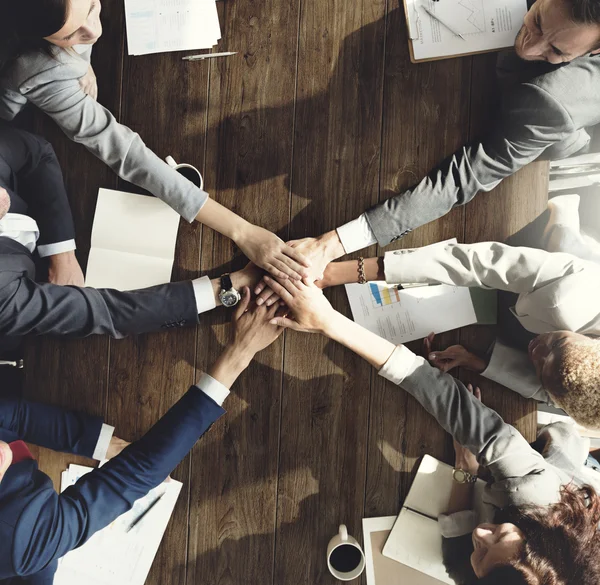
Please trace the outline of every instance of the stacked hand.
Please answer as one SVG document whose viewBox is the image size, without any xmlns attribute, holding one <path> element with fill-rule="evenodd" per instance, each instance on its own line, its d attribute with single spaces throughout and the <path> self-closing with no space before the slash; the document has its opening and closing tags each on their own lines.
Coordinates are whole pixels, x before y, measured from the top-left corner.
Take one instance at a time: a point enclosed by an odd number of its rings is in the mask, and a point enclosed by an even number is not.
<svg viewBox="0 0 600 585">
<path fill-rule="evenodd" d="M 256 265 L 275 277 L 281 279 L 291 278 L 298 279 L 308 277 L 310 273 L 308 269 L 311 265 L 311 261 L 301 251 L 284 242 L 273 233 L 261 227 L 254 225 L 249 225 L 240 237 L 236 239 L 236 243 L 249 260 Z"/>
<path fill-rule="evenodd" d="M 328 264 L 336 258 L 344 254 L 344 250 L 335 231 L 324 234 L 317 238 L 305 238 L 288 242 L 288 245 L 309 261 L 310 270 L 302 276 L 309 282 L 322 281 Z M 254 291 L 257 296 L 257 303 L 271 305 L 277 302 L 280 299 L 273 289 L 269 287 L 267 282 L 264 278 L 256 287 Z M 323 282 L 321 289 L 325 286 Z"/>
</svg>

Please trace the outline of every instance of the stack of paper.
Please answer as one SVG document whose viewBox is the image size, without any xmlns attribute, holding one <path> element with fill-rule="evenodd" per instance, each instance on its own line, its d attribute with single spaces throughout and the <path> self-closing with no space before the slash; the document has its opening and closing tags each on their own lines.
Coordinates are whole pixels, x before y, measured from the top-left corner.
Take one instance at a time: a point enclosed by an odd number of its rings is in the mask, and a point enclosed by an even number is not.
<svg viewBox="0 0 600 585">
<path fill-rule="evenodd" d="M 105 189 L 99 191 L 91 239 L 91 246 L 86 273 L 86 286 L 98 288 L 114 288 L 118 290 L 133 290 L 169 282 L 171 278 L 177 234 L 180 218 L 178 214 L 166 204 L 157 198 Z"/>
<path fill-rule="evenodd" d="M 94 535 L 82 546 L 66 554 L 59 562 L 58 570 L 55 576 L 54 585 L 114 585 L 118 584 L 141 585 L 145 582 L 182 487 L 182 483 L 174 480 L 168 480 L 134 503 L 131 510 L 117 518 L 114 522 Z M 77 482 L 79 478 L 94 470 L 89 467 L 71 464 L 61 477 L 61 492 Z"/>
<path fill-rule="evenodd" d="M 125 8 L 128 49 L 128 55 L 141 55 L 155 53 L 186 50 L 211 49 L 221 37 L 221 33 L 215 0 L 125 0 Z"/>
</svg>

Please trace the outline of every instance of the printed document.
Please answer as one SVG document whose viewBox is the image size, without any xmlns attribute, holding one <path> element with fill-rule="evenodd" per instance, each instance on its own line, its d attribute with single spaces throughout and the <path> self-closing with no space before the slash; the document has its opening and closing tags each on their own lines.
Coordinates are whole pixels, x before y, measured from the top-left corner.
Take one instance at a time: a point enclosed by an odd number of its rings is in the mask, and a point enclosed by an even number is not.
<svg viewBox="0 0 600 585">
<path fill-rule="evenodd" d="M 444 285 L 421 286 L 399 291 L 397 286 L 378 281 L 364 284 L 349 284 L 345 285 L 354 321 L 371 331 L 395 344 L 405 343 L 425 337 L 431 332 L 439 333 L 476 323 L 477 319 L 469 288 Z"/>
<path fill-rule="evenodd" d="M 209 49 L 216 45 L 221 36 L 219 21 L 215 0 L 125 0 L 125 9 L 128 50 L 128 55 L 140 55 L 163 52 L 202 49 Z"/>
<path fill-rule="evenodd" d="M 440 58 L 512 47 L 523 24 L 523 19 L 527 11 L 527 0 L 405 0 L 409 32 L 415 61 Z M 425 8 L 434 14 L 437 18 L 430 15 Z M 462 34 L 464 40 L 458 36 L 454 33 Z"/>
<path fill-rule="evenodd" d="M 154 197 L 104 189 L 100 189 L 98 197 L 91 238 L 91 246 L 86 273 L 86 286 L 98 288 L 112 288 L 123 291 L 137 289 L 170 282 L 173 264 L 177 234 L 180 218 L 178 214 L 164 202 Z"/>
<path fill-rule="evenodd" d="M 182 487 L 182 483 L 174 480 L 168 480 L 134 503 L 132 509 L 119 517 L 111 524 L 95 534 L 82 546 L 69 552 L 59 560 L 59 565 L 54 580 L 54 585 L 144 585 Z M 73 485 L 84 475 L 93 471 L 93 468 L 77 465 L 71 465 L 61 476 L 61 493 Z"/>
</svg>

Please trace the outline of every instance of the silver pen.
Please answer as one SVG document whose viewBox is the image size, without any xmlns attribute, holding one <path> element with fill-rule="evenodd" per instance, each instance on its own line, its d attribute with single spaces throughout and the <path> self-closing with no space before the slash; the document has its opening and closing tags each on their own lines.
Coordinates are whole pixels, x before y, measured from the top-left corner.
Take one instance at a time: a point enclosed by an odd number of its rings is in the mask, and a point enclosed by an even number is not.
<svg viewBox="0 0 600 585">
<path fill-rule="evenodd" d="M 422 7 L 428 15 L 429 15 L 433 18 L 439 22 L 451 32 L 455 35 L 459 37 L 463 40 L 466 41 L 465 37 L 460 33 L 455 30 L 446 22 L 430 10 L 423 4 Z"/>
<path fill-rule="evenodd" d="M 195 55 L 191 55 L 182 57 L 182 60 L 193 61 L 203 60 L 213 58 L 230 56 L 238 54 L 236 52 L 223 52 L 219 53 L 211 53 Z"/>
</svg>

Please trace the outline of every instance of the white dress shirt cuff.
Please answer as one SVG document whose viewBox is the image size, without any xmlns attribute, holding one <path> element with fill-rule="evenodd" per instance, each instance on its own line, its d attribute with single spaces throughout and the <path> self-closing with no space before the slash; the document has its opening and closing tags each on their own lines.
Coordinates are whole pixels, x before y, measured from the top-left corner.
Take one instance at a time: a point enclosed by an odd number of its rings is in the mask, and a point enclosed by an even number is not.
<svg viewBox="0 0 600 585">
<path fill-rule="evenodd" d="M 73 251 L 76 249 L 76 244 L 74 239 L 69 240 L 50 244 L 40 245 L 37 246 L 37 250 L 40 257 L 46 257 L 66 252 Z"/>
<path fill-rule="evenodd" d="M 196 385 L 203 392 L 216 403 L 221 406 L 230 393 L 229 389 L 211 376 L 205 373 L 204 372 Z"/>
<path fill-rule="evenodd" d="M 438 523 L 442 536 L 446 538 L 454 538 L 472 533 L 478 523 L 475 512 L 474 510 L 465 510 L 448 515 L 442 514 L 438 516 Z"/>
<path fill-rule="evenodd" d="M 337 228 L 337 233 L 344 248 L 346 254 L 365 248 L 378 242 L 366 218 L 364 213 L 356 219 Z"/>
<path fill-rule="evenodd" d="M 216 306 L 213 289 L 210 279 L 206 276 L 201 278 L 195 279 L 192 281 L 198 314 L 209 311 L 215 308 Z"/>
<path fill-rule="evenodd" d="M 387 379 L 397 385 L 401 385 L 404 379 L 414 372 L 419 365 L 424 360 L 415 355 L 413 352 L 403 345 L 399 345 L 395 349 L 384 365 L 379 371 L 379 375 Z"/>
<path fill-rule="evenodd" d="M 106 454 L 110 444 L 110 442 L 114 432 L 114 427 L 103 423 L 101 430 L 98 441 L 95 448 L 92 458 L 99 461 L 106 459 Z"/>
</svg>

